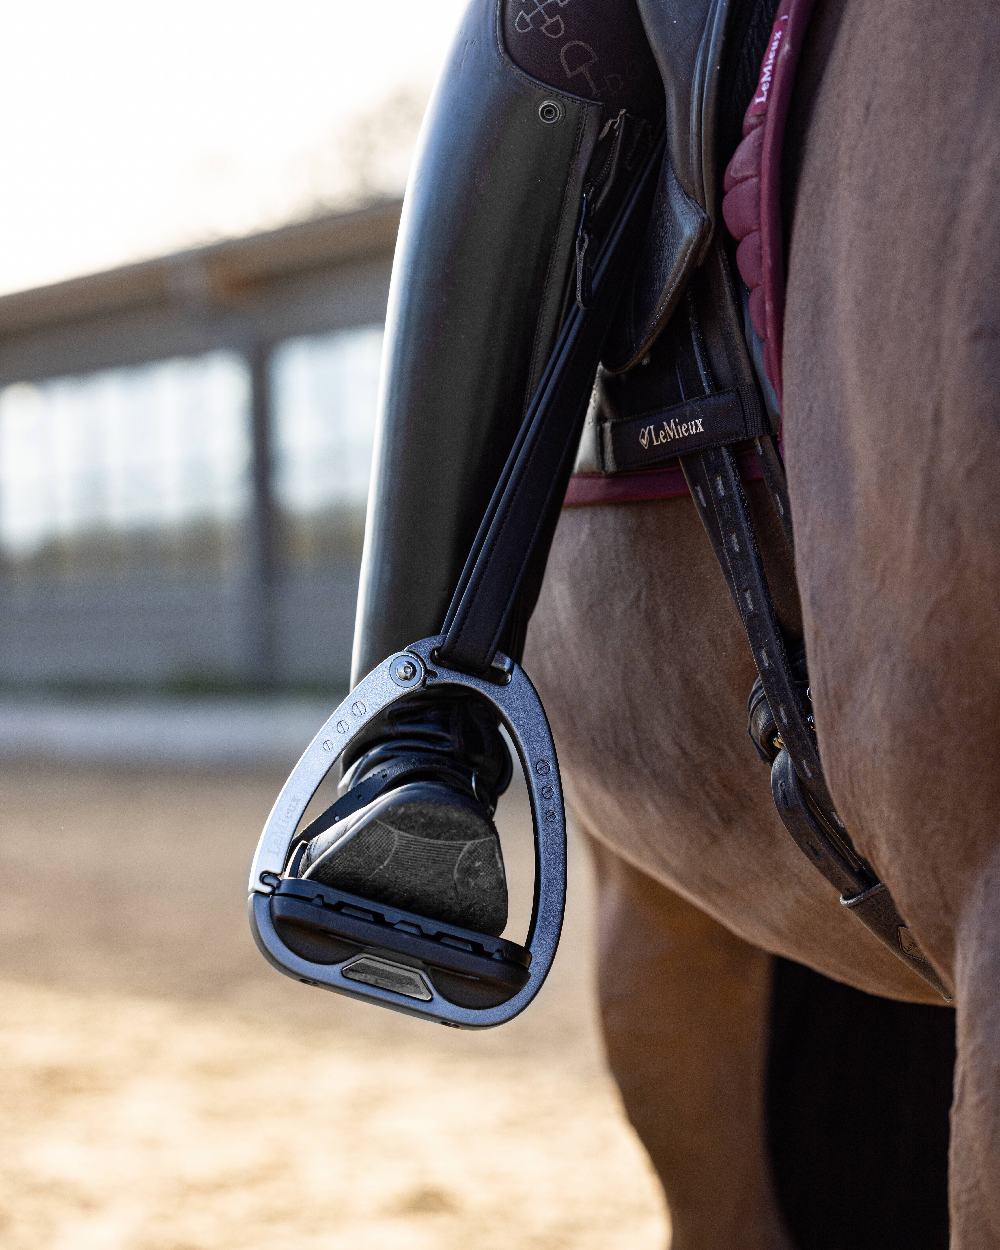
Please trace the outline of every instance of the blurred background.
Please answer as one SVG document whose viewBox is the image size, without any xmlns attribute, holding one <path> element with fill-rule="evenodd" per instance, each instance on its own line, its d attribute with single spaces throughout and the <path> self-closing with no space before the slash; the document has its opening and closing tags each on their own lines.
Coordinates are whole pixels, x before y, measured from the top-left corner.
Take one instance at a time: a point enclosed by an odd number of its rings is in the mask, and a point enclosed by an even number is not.
<svg viewBox="0 0 1000 1250">
<path fill-rule="evenodd" d="M 259 3 L 98 3 L 21 6 L 5 16 L 0 277 L 0 853 L 9 887 L 0 915 L 0 1062 L 0 1243 L 9 1250 L 270 1250 L 525 1247 L 650 1250 L 663 1244 L 666 1223 L 650 1174 L 604 1073 L 591 996 L 593 920 L 585 848 L 574 844 L 570 915 L 556 969 L 537 1003 L 518 1021 L 487 1035 L 456 1034 L 303 988 L 272 973 L 254 951 L 242 911 L 248 861 L 277 787 L 347 682 L 384 309 L 402 189 L 423 109 L 461 8 L 459 0 Z M 521 923 L 530 897 L 530 828 L 522 796 L 513 795 L 502 828 Z"/>
</svg>

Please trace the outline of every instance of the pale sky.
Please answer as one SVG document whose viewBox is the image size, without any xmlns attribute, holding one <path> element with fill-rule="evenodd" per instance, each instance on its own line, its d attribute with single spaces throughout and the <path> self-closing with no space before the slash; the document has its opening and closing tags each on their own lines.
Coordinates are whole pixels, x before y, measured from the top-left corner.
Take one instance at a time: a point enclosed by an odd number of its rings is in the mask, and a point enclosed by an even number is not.
<svg viewBox="0 0 1000 1250">
<path fill-rule="evenodd" d="M 445 54 L 465 0 L 199 0 L 60 0 L 6 6 L 0 72 L 0 163 L 3 191 L 0 197 L 0 292 L 30 287 L 194 244 L 274 226 L 327 205 L 344 192 L 343 141 L 352 117 L 372 110 L 395 91 L 411 88 L 426 94 Z M 402 163 L 385 177 L 388 183 L 402 179 Z"/>
</svg>

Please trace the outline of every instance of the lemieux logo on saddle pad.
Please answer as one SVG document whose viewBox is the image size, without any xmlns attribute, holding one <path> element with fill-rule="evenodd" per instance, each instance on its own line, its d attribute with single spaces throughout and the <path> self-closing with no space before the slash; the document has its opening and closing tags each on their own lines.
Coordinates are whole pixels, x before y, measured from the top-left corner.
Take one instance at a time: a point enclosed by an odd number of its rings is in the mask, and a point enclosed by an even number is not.
<svg viewBox="0 0 1000 1250">
<path fill-rule="evenodd" d="M 761 432 L 749 427 L 736 391 L 726 391 L 700 397 L 668 408 L 640 414 L 634 417 L 604 422 L 602 432 L 606 472 L 627 471 L 654 465 L 681 455 L 754 437 Z"/>
<path fill-rule="evenodd" d="M 789 18 L 787 13 L 778 16 L 775 21 L 767 51 L 762 62 L 761 71 L 756 91 L 748 112 L 752 115 L 765 111 L 773 81 L 776 60 Z"/>
</svg>

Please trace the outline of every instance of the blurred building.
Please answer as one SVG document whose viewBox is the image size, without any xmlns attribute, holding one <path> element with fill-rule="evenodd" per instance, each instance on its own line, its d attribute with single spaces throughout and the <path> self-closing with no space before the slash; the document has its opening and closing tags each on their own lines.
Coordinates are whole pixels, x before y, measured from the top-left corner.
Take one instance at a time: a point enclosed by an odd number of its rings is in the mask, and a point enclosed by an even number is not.
<svg viewBox="0 0 1000 1250">
<path fill-rule="evenodd" d="M 0 298 L 0 685 L 8 689 L 205 691 L 244 687 L 323 688 L 344 683 L 348 673 L 385 304 L 400 204 L 391 202 Z"/>
</svg>

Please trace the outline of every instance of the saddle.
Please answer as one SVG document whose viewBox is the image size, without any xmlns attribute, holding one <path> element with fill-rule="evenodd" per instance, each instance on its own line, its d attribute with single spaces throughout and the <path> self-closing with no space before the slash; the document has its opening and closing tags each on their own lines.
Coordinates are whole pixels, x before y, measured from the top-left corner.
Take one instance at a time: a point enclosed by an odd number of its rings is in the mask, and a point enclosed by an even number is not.
<svg viewBox="0 0 1000 1250">
<path fill-rule="evenodd" d="M 736 246 L 734 260 L 745 285 L 736 336 L 745 339 L 771 429 L 780 423 L 781 385 L 780 368 L 784 303 L 784 226 L 781 209 L 781 174 L 784 137 L 797 66 L 814 0 L 761 0 L 741 7 L 742 24 L 728 12 L 729 24 L 705 24 L 716 39 L 698 46 L 696 61 L 680 71 L 680 79 L 695 85 L 705 77 L 699 61 L 726 67 L 713 93 L 699 94 L 700 113 L 688 107 L 688 126 L 704 167 L 708 153 L 734 152 L 722 176 L 722 189 L 703 178 L 697 191 L 684 191 L 679 178 L 662 173 L 652 221 L 633 280 L 611 332 L 614 354 L 606 354 L 602 372 L 603 402 L 590 411 L 564 504 L 569 507 L 670 498 L 689 494 L 677 457 L 689 444 L 679 443 L 677 425 L 647 431 L 647 441 L 620 454 L 627 430 L 617 428 L 630 402 L 621 400 L 622 385 L 608 381 L 608 374 L 626 373 L 640 362 L 666 367 L 662 345 L 654 358 L 651 353 L 719 227 L 717 207 Z M 670 224 L 681 215 L 673 200 L 691 201 L 695 197 L 703 229 L 698 232 L 701 250 L 678 240 Z M 672 49 L 672 6 L 651 5 L 644 17 L 655 48 Z M 668 136 L 668 166 L 686 163 L 688 145 L 676 126 Z M 740 450 L 738 457 L 743 481 L 759 480 L 763 475 L 756 456 Z M 748 98 L 738 146 L 732 135 L 734 114 Z M 759 425 L 751 412 L 744 428 L 748 436 Z M 673 266 L 663 257 L 672 248 Z M 658 393 L 660 382 L 645 388 Z M 689 173 L 682 184 L 693 188 Z M 742 432 L 733 421 L 734 435 Z"/>
</svg>

